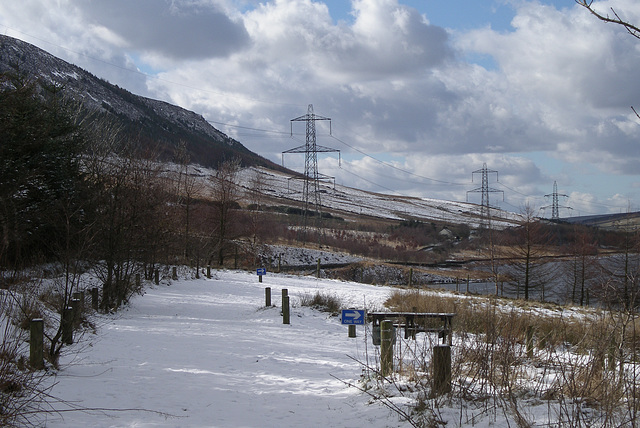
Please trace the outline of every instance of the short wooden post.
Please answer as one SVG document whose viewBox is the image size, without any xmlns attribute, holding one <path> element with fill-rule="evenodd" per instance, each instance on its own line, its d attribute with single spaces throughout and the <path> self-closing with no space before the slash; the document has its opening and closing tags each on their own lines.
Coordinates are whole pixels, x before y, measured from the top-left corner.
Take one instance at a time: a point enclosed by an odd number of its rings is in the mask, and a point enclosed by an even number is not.
<svg viewBox="0 0 640 428">
<path fill-rule="evenodd" d="M 262 283 L 263 281 L 262 275 L 258 275 L 259 283 Z"/>
<path fill-rule="evenodd" d="M 469 291 L 469 286 L 470 280 L 470 276 L 468 275 L 466 283 L 466 292 L 468 295 Z"/>
<path fill-rule="evenodd" d="M 70 306 L 72 309 L 72 324 L 73 328 L 78 327 L 81 316 L 80 307 L 80 300 L 73 297 L 70 301 Z"/>
<path fill-rule="evenodd" d="M 276 272 L 280 273 L 281 271 L 281 260 L 282 256 L 281 253 L 278 257 L 278 271 Z"/>
<path fill-rule="evenodd" d="M 289 295 L 283 296 L 282 308 L 283 320 L 283 324 L 290 324 L 290 315 L 289 300 L 289 296 L 287 296 Z"/>
<path fill-rule="evenodd" d="M 95 287 L 91 289 L 92 308 L 97 311 L 99 308 L 99 288 Z"/>
<path fill-rule="evenodd" d="M 234 269 L 238 270 L 238 248 L 239 247 L 235 246 L 234 261 Z"/>
<path fill-rule="evenodd" d="M 436 345 L 433 349 L 433 394 L 435 396 L 451 392 L 451 347 L 447 345 Z"/>
<path fill-rule="evenodd" d="M 176 281 L 177 279 L 178 281 L 177 269 L 178 268 L 174 266 L 172 269 L 172 280 Z"/>
<path fill-rule="evenodd" d="M 348 336 L 349 338 L 353 338 L 357 337 L 356 334 L 356 325 L 348 325 Z"/>
<path fill-rule="evenodd" d="M 155 275 L 155 284 L 158 285 L 159 285 L 159 271 L 157 268 L 154 273 Z"/>
<path fill-rule="evenodd" d="M 528 358 L 532 358 L 533 356 L 533 344 L 534 330 L 533 326 L 528 326 L 527 325 L 525 334 L 526 336 L 525 340 L 526 346 L 526 353 Z"/>
<path fill-rule="evenodd" d="M 317 269 L 316 274 L 317 278 L 320 278 L 320 270 L 321 262 L 320 258 L 318 258 L 317 263 Z"/>
<path fill-rule="evenodd" d="M 286 289 L 282 289 L 281 291 L 282 295 L 283 300 L 285 296 L 288 296 L 288 289 L 284 288 Z"/>
<path fill-rule="evenodd" d="M 409 279 L 408 286 L 411 288 L 413 284 L 413 268 L 410 268 L 409 273 Z"/>
<path fill-rule="evenodd" d="M 271 305 L 271 289 L 270 287 L 266 287 L 265 290 L 265 305 L 266 307 L 270 307 Z"/>
<path fill-rule="evenodd" d="M 62 321 L 61 319 L 62 329 L 62 343 L 69 345 L 73 344 L 73 307 L 67 307 L 63 310 Z"/>
<path fill-rule="evenodd" d="M 30 364 L 33 369 L 44 369 L 43 350 L 44 326 L 43 319 L 32 319 L 30 323 Z"/>
<path fill-rule="evenodd" d="M 80 292 L 76 292 L 72 294 L 73 299 L 78 301 L 78 316 L 84 313 L 84 293 L 85 292 L 81 291 Z"/>
<path fill-rule="evenodd" d="M 211 277 L 211 266 L 209 265 L 207 265 L 207 271 L 206 275 L 209 280 Z"/>
<path fill-rule="evenodd" d="M 381 358 L 381 374 L 384 378 L 393 372 L 393 336 L 394 333 L 393 322 L 388 320 L 381 321 L 381 346 L 380 350 Z"/>
</svg>

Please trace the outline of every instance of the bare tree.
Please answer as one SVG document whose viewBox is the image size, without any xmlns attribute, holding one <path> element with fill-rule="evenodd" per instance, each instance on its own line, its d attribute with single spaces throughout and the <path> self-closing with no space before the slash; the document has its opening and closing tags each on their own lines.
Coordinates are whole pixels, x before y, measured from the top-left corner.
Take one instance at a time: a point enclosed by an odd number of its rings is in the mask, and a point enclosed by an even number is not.
<svg viewBox="0 0 640 428">
<path fill-rule="evenodd" d="M 224 161 L 218 168 L 216 175 L 212 179 L 212 195 L 215 208 L 214 231 L 214 250 L 216 254 L 218 264 L 222 267 L 225 257 L 230 242 L 236 234 L 233 210 L 238 207 L 238 201 L 240 197 L 240 189 L 238 183 L 238 176 L 241 166 L 241 162 L 239 158 Z"/>
<path fill-rule="evenodd" d="M 548 279 L 548 273 L 544 259 L 546 249 L 550 240 L 549 234 L 536 216 L 534 208 L 527 204 L 522 211 L 522 225 L 514 230 L 507 252 L 510 259 L 509 267 L 513 281 L 512 286 L 516 288 L 518 294 L 522 291 L 525 300 L 529 299 L 533 290 L 540 289 L 543 301 L 545 291 L 544 287 Z"/>
<path fill-rule="evenodd" d="M 581 305 L 588 304 L 589 291 L 598 279 L 600 269 L 597 260 L 597 244 L 594 240 L 592 235 L 583 228 L 574 227 L 575 235 L 573 242 L 569 248 L 571 256 L 570 260 L 563 264 L 565 269 L 566 284 L 570 290 L 568 299 L 573 303 L 577 303 Z"/>
<path fill-rule="evenodd" d="M 202 184 L 194 174 L 194 169 L 190 162 L 190 157 L 187 151 L 186 142 L 181 141 L 175 153 L 174 158 L 178 168 L 174 181 L 176 200 L 177 206 L 180 208 L 181 212 L 178 218 L 180 230 L 182 228 L 183 256 L 187 261 L 194 256 L 193 251 L 192 232 L 193 234 L 193 217 L 194 205 L 197 199 L 202 196 L 204 190 Z"/>
</svg>

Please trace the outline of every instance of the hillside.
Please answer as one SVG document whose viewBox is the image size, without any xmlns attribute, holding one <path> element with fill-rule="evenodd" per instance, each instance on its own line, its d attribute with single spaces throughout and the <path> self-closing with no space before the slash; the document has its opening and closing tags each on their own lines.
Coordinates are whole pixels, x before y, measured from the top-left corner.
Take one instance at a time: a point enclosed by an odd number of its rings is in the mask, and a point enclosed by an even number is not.
<svg viewBox="0 0 640 428">
<path fill-rule="evenodd" d="M 0 35 L 0 73 L 18 74 L 27 79 L 35 79 L 39 85 L 54 85 L 63 88 L 64 95 L 80 102 L 84 114 L 96 114 L 116 123 L 126 136 L 142 148 L 158 148 L 161 160 L 172 160 L 176 148 L 180 142 L 185 142 L 192 162 L 204 166 L 214 167 L 225 159 L 239 157 L 245 166 L 263 166 L 282 171 L 280 166 L 250 151 L 239 142 L 229 137 L 212 126 L 200 115 L 169 103 L 138 96 L 95 76 L 87 71 L 54 56 L 30 44 L 8 36 Z"/>
</svg>

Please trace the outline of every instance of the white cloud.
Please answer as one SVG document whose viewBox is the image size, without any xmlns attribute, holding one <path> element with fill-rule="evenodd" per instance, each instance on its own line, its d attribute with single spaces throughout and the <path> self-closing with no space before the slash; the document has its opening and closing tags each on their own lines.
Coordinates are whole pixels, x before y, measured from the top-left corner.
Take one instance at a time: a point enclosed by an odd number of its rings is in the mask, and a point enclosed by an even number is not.
<svg viewBox="0 0 640 428">
<path fill-rule="evenodd" d="M 470 180 L 470 172 L 486 164 L 500 172 L 501 182 L 527 196 L 547 194 L 552 180 L 527 154 L 535 152 L 587 169 L 613 174 L 640 175 L 639 120 L 629 109 L 640 100 L 640 84 L 636 72 L 640 67 L 640 44 L 619 27 L 602 23 L 572 2 L 563 10 L 536 2 L 518 1 L 511 32 L 492 31 L 490 26 L 467 32 L 444 31 L 416 9 L 399 4 L 397 0 L 352 0 L 352 20 L 335 23 L 326 4 L 309 0 L 278 0 L 263 2 L 250 0 L 98 1 L 60 0 L 55 3 L 36 0 L 0 4 L 0 24 L 23 33 L 10 33 L 40 46 L 134 92 L 166 100 L 201 113 L 208 119 L 246 128 L 217 126 L 253 150 L 278 162 L 281 152 L 302 142 L 288 138 L 289 120 L 305 113 L 308 104 L 313 103 L 317 114 L 333 118 L 333 134 L 350 146 L 328 138 L 328 128 L 318 127 L 324 143 L 351 155 L 343 170 L 335 173 L 341 179 L 375 191 L 375 182 L 402 192 L 462 200 L 467 188 L 425 182 L 382 167 L 349 147 L 394 161 L 399 168 L 450 183 Z M 614 5 L 634 22 L 640 22 L 640 3 L 630 0 L 596 3 L 603 11 Z M 465 60 L 478 55 L 492 58 L 494 66 L 488 69 Z M 154 79 L 127 70 L 137 66 L 161 70 Z M 251 131 L 247 127 L 283 133 Z"/>
</svg>

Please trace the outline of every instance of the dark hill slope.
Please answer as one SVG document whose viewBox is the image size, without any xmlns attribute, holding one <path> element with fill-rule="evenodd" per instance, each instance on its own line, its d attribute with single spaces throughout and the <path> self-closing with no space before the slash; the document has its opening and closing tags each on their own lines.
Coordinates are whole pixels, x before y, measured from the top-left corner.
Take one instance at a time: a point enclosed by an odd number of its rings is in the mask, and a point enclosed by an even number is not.
<svg viewBox="0 0 640 428">
<path fill-rule="evenodd" d="M 40 85 L 51 84 L 62 86 L 66 95 L 80 102 L 85 113 L 103 115 L 114 121 L 127 137 L 138 143 L 142 149 L 148 148 L 159 151 L 162 160 L 173 160 L 176 146 L 184 140 L 192 162 L 209 167 L 215 167 L 223 160 L 237 157 L 241 159 L 244 166 L 263 166 L 282 171 L 280 166 L 250 151 L 240 143 L 213 127 L 200 115 L 177 106 L 164 102 L 139 96 L 97 77 L 83 69 L 58 58 L 30 44 L 8 36 L 0 35 L 0 73 L 17 73 L 31 79 L 36 79 Z"/>
</svg>

